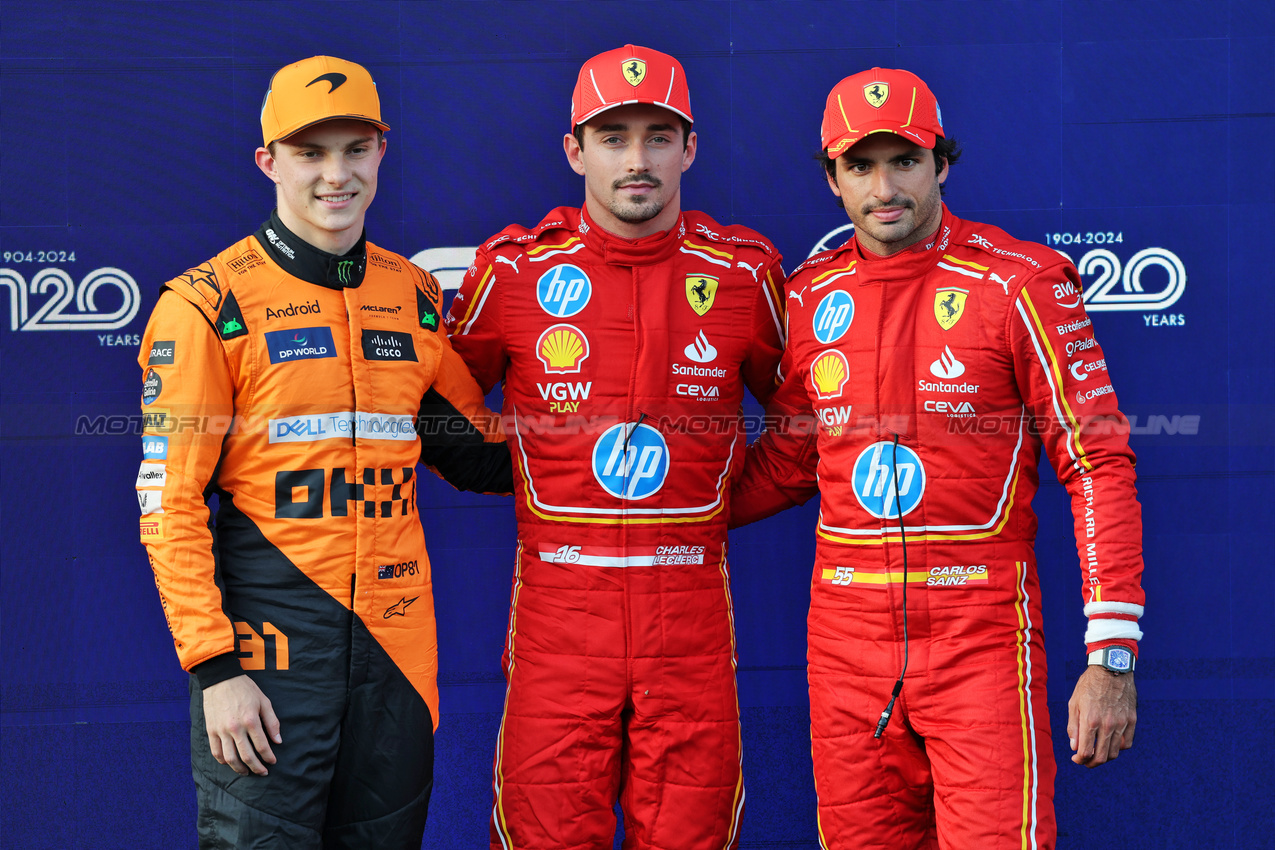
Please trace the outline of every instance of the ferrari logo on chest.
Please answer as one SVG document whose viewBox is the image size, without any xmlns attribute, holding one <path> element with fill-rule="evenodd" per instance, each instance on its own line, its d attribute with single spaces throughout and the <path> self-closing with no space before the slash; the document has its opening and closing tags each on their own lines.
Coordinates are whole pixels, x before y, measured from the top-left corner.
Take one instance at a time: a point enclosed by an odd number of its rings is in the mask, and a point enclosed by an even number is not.
<svg viewBox="0 0 1275 850">
<path fill-rule="evenodd" d="M 646 63 L 642 60 L 634 58 L 630 58 L 623 62 L 622 71 L 624 79 L 632 86 L 636 87 L 642 82 L 645 77 L 646 71 Z"/>
<path fill-rule="evenodd" d="M 710 310 L 713 305 L 719 282 L 718 278 L 704 275 L 687 275 L 685 282 L 687 299 L 691 307 L 699 316 L 703 316 Z"/>
<path fill-rule="evenodd" d="M 887 102 L 890 92 L 890 88 L 889 84 L 881 82 L 876 82 L 863 86 L 863 92 L 865 101 L 874 108 L 880 108 Z"/>
<path fill-rule="evenodd" d="M 939 288 L 935 293 L 934 308 L 935 318 L 944 330 L 950 330 L 960 319 L 964 312 L 968 290 L 952 287 Z"/>
</svg>

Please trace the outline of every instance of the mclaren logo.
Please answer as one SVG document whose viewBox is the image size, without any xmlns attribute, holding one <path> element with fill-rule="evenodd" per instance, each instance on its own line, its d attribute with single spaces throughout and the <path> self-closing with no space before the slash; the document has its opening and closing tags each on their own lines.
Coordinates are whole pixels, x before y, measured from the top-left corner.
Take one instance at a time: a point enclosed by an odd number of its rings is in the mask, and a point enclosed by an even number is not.
<svg viewBox="0 0 1275 850">
<path fill-rule="evenodd" d="M 879 109 L 887 102 L 890 92 L 890 87 L 887 83 L 879 82 L 875 82 L 864 86 L 863 92 L 865 100 L 871 107 Z"/>
<path fill-rule="evenodd" d="M 321 82 L 328 82 L 330 86 L 329 94 L 334 91 L 346 82 L 348 78 L 343 74 L 335 72 L 331 72 L 319 76 L 306 85 L 307 88 Z"/>
<path fill-rule="evenodd" d="M 635 87 L 641 84 L 645 77 L 646 73 L 646 63 L 642 60 L 635 58 L 631 58 L 624 61 L 622 67 L 622 71 L 624 78 L 630 85 Z"/>
</svg>

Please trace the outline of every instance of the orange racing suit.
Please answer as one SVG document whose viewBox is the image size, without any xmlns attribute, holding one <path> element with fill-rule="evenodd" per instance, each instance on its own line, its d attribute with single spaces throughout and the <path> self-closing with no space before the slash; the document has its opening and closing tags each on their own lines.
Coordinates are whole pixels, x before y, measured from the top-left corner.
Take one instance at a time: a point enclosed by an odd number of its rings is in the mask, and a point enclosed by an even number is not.
<svg viewBox="0 0 1275 850">
<path fill-rule="evenodd" d="M 509 491 L 510 469 L 498 423 L 491 422 L 477 386 L 441 330 L 438 282 L 403 258 L 363 241 L 342 258 L 322 253 L 296 237 L 274 216 L 261 230 L 166 284 L 145 331 L 139 361 L 143 369 L 144 458 L 137 481 L 142 533 L 180 661 L 192 675 L 192 759 L 200 800 L 199 827 L 203 846 L 247 846 L 270 835 L 290 846 L 317 846 L 317 839 L 360 846 L 420 846 L 432 775 L 432 731 L 438 720 L 437 659 L 430 567 L 416 501 L 415 468 L 421 458 L 469 490 Z M 240 777 L 212 759 L 203 723 L 202 689 L 245 672 L 260 685 L 280 718 L 283 738 L 268 777 Z M 210 521 L 206 498 L 219 497 L 215 521 Z"/>
</svg>

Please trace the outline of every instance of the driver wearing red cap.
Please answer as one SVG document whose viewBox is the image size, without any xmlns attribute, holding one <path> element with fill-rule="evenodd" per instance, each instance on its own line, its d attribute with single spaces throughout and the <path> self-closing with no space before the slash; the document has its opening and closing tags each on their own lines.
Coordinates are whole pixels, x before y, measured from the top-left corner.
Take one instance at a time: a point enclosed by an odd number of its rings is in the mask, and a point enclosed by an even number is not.
<svg viewBox="0 0 1275 850">
<path fill-rule="evenodd" d="M 584 207 L 555 209 L 535 228 L 509 227 L 483 244 L 446 318 L 453 343 L 485 391 L 503 382 L 505 417 L 514 458 L 519 535 L 504 661 L 508 690 L 494 761 L 491 847 L 553 850 L 612 847 L 617 798 L 624 813 L 625 847 L 688 850 L 735 847 L 744 800 L 726 528 L 730 480 L 741 464 L 744 434 L 739 414 L 745 387 L 763 403 L 773 394 L 783 327 L 780 256 L 765 238 L 742 226 L 721 225 L 703 213 L 681 209 L 680 177 L 696 157 L 696 140 L 685 72 L 676 58 L 629 44 L 591 58 L 580 68 L 564 149 L 570 166 L 584 178 Z"/>
<path fill-rule="evenodd" d="M 1083 581 L 1089 663 L 1072 696 L 1068 729 L 1075 762 L 1096 767 L 1132 745 L 1136 713 L 1133 673 L 1143 603 L 1140 511 L 1134 487 L 1133 459 L 1105 360 L 1084 310 L 1076 268 L 1056 251 L 952 215 L 941 201 L 941 187 L 959 153 L 945 133 L 937 101 L 923 81 L 907 71 L 876 68 L 841 80 L 828 95 L 821 133 L 827 182 L 855 225 L 846 244 L 808 259 L 788 280 L 789 339 L 771 421 L 814 413 L 820 426 L 814 438 L 773 429 L 753 446 L 733 501 L 732 524 L 744 524 L 818 492 L 821 496 L 808 625 L 811 731 L 822 848 L 1054 847 L 1053 783 L 1055 771 L 1046 698 L 1040 591 L 1033 548 L 1037 520 L 1031 509 L 1042 447 L 1070 496 Z"/>
</svg>

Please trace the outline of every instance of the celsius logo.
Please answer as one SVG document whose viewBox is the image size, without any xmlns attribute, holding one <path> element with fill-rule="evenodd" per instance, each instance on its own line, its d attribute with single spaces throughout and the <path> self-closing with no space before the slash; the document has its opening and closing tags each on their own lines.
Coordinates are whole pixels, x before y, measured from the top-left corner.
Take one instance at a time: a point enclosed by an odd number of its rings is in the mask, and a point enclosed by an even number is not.
<svg viewBox="0 0 1275 850">
<path fill-rule="evenodd" d="M 547 373 L 578 373 L 584 360 L 589 357 L 589 344 L 586 336 L 577 328 L 568 324 L 559 324 L 547 328 L 541 335 L 536 346 L 536 352 Z"/>
<path fill-rule="evenodd" d="M 8 268 L 0 268 L 0 286 L 9 288 L 10 322 L 11 331 L 52 330 L 110 330 L 122 328 L 135 318 L 141 303 L 140 290 L 134 279 L 120 268 L 106 267 L 91 271 L 76 284 L 66 272 L 59 268 L 45 268 L 36 273 L 29 282 L 18 271 Z M 30 303 L 31 294 L 50 294 L 48 299 L 37 306 Z M 105 291 L 115 290 L 110 296 L 102 297 Z M 118 300 L 118 307 L 111 307 Z"/>
<path fill-rule="evenodd" d="M 543 273 L 537 282 L 537 298 L 540 305 L 547 313 L 559 318 L 570 317 L 580 312 L 589 302 L 591 295 L 591 281 L 582 269 L 570 264 L 560 264 Z"/>
<path fill-rule="evenodd" d="M 319 76 L 306 85 L 307 88 L 321 82 L 325 81 L 329 83 L 330 87 L 328 94 L 333 92 L 347 81 L 347 76 L 337 72 L 330 72 Z"/>
<path fill-rule="evenodd" d="M 816 358 L 811 367 L 811 379 L 819 399 L 839 398 L 848 379 L 848 362 L 845 356 L 839 351 L 834 349 L 826 352 Z"/>
<path fill-rule="evenodd" d="M 654 427 L 639 423 L 621 423 L 608 428 L 595 443 L 592 455 L 592 465 L 595 478 L 605 491 L 614 497 L 626 500 L 640 500 L 653 495 L 660 490 L 668 475 L 670 460 L 667 445 L 661 433 Z"/>
<path fill-rule="evenodd" d="M 694 342 L 684 349 L 684 354 L 692 361 L 703 364 L 712 362 L 718 354 L 717 349 L 709 343 L 701 328 Z"/>
<path fill-rule="evenodd" d="M 882 519 L 898 518 L 900 503 L 903 516 L 915 509 L 920 502 L 925 488 L 925 471 L 919 457 L 911 448 L 891 442 L 882 441 L 867 447 L 854 462 L 852 482 L 856 498 L 864 509 L 874 517 Z"/>
<path fill-rule="evenodd" d="M 813 329 L 816 339 L 823 344 L 830 344 L 841 338 L 849 328 L 854 316 L 854 303 L 852 297 L 844 291 L 837 290 L 830 293 L 821 300 L 814 314 L 813 321 Z"/>
<path fill-rule="evenodd" d="M 957 360 L 950 347 L 946 346 L 940 357 L 930 365 L 930 372 L 936 377 L 944 379 L 954 379 L 965 373 L 965 365 Z"/>
</svg>

